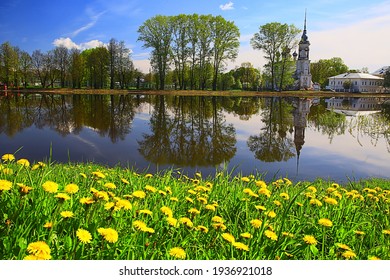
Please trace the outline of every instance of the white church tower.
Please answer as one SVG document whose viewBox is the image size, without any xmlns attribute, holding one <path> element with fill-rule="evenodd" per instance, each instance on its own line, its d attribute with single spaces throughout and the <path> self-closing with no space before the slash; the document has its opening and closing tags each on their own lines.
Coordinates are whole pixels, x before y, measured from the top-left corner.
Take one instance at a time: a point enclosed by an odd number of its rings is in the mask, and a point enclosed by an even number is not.
<svg viewBox="0 0 390 280">
<path fill-rule="evenodd" d="M 294 77 L 296 80 L 296 89 L 303 90 L 312 89 L 313 85 L 312 80 L 312 75 L 310 74 L 310 70 L 309 49 L 310 43 L 308 39 L 306 27 L 306 11 L 305 13 L 305 17 L 303 34 L 299 43 L 299 53 L 294 52 L 293 56 L 296 61 L 296 71 Z"/>
</svg>

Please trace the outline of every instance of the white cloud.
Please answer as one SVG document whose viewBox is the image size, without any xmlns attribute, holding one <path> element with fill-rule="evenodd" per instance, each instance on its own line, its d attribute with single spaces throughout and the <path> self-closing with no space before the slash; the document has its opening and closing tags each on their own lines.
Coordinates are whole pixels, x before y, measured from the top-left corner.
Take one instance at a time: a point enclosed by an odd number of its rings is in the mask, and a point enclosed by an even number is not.
<svg viewBox="0 0 390 280">
<path fill-rule="evenodd" d="M 105 46 L 106 45 L 102 42 L 98 40 L 93 40 L 86 42 L 78 44 L 77 44 L 71 40 L 73 39 L 68 38 L 64 38 L 60 37 L 62 38 L 56 39 L 53 42 L 54 47 L 55 46 L 63 46 L 67 48 L 68 49 L 76 48 L 77 49 L 84 50 L 94 48 L 101 46 Z"/>
<path fill-rule="evenodd" d="M 231 2 L 222 5 L 222 4 L 219 6 L 221 10 L 225 11 L 226 10 L 230 10 L 234 9 L 233 4 L 234 6 L 234 3 L 230 1 Z"/>
</svg>

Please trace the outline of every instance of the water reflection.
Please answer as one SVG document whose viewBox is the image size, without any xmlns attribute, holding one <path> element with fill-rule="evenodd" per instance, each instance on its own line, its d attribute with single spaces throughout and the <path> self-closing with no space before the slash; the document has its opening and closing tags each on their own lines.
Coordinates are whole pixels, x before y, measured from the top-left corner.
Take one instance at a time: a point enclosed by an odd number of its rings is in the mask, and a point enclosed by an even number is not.
<svg viewBox="0 0 390 280">
<path fill-rule="evenodd" d="M 298 179 L 311 179 L 322 176 L 330 176 L 338 179 L 352 173 L 356 177 L 378 176 L 387 177 L 390 171 L 386 164 L 390 156 L 390 101 L 382 98 L 328 98 L 270 97 L 266 98 L 157 96 L 147 95 L 61 95 L 30 94 L 31 95 L 0 96 L 0 153 L 13 152 L 23 147 L 18 156 L 37 161 L 48 155 L 49 146 L 53 145 L 53 157 L 56 161 L 67 162 L 70 158 L 74 161 L 94 161 L 110 165 L 121 163 L 141 169 L 148 168 L 152 171 L 173 166 L 182 168 L 189 172 L 201 171 L 205 173 L 212 173 L 220 166 L 226 166 L 236 172 L 249 173 L 257 170 L 273 176 L 277 174 L 293 176 Z"/>
</svg>

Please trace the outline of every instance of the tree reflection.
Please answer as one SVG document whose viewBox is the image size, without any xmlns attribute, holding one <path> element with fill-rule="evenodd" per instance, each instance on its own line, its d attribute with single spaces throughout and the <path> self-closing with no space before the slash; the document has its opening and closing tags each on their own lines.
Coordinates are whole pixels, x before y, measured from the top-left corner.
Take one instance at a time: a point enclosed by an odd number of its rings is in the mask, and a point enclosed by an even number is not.
<svg viewBox="0 0 390 280">
<path fill-rule="evenodd" d="M 261 130 L 259 134 L 250 136 L 247 142 L 250 151 L 254 153 L 256 158 L 264 162 L 287 161 L 295 155 L 294 150 L 294 144 L 292 139 L 287 136 L 287 132 L 293 125 L 293 121 L 291 113 L 293 108 L 290 102 L 289 104 L 286 99 L 280 97 L 266 98 L 267 106 L 263 108 L 261 115 L 262 119 L 261 120 L 265 125 Z"/>
<path fill-rule="evenodd" d="M 143 134 L 143 140 L 139 142 L 139 152 L 149 161 L 158 164 L 172 164 L 190 166 L 215 166 L 225 161 L 229 161 L 234 155 L 236 151 L 236 147 L 235 128 L 230 124 L 226 124 L 223 115 L 218 107 L 218 103 L 216 97 L 209 98 L 205 97 L 174 97 L 156 96 L 154 103 L 154 110 L 151 116 L 150 123 L 150 128 L 151 134 Z M 167 104 L 173 105 L 168 108 Z"/>
</svg>

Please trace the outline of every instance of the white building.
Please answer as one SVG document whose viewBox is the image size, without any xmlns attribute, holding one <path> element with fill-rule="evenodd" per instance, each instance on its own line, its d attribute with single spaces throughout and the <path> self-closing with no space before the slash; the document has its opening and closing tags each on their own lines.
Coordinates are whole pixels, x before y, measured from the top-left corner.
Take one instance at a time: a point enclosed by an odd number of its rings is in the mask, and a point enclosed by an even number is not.
<svg viewBox="0 0 390 280">
<path fill-rule="evenodd" d="M 330 89 L 339 92 L 359 92 L 376 93 L 383 92 L 383 84 L 384 78 L 365 73 L 345 73 L 343 74 L 337 75 L 329 78 L 329 84 L 328 89 Z"/>
</svg>

